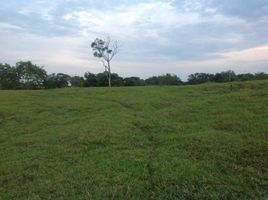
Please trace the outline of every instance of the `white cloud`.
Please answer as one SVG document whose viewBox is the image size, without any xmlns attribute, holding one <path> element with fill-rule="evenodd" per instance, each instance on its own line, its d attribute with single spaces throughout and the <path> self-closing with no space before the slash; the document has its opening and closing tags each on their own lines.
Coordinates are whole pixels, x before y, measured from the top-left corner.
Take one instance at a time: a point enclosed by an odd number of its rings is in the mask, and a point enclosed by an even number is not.
<svg viewBox="0 0 268 200">
<path fill-rule="evenodd" d="M 129 61 L 115 63 L 115 67 L 116 71 L 122 74 L 125 74 L 129 76 L 133 75 L 145 77 L 145 78 L 150 76 L 153 74 L 163 74 L 168 72 L 177 74 L 184 80 L 186 80 L 189 74 L 197 72 L 215 73 L 228 70 L 233 70 L 237 73 L 245 73 L 268 72 L 268 45 L 266 45 L 257 47 L 244 50 L 224 53 L 220 53 L 216 54 L 217 58 L 200 61 L 171 61 L 163 60 L 165 61 L 142 62 L 127 62 Z"/>
<path fill-rule="evenodd" d="M 127 39 L 149 38 L 158 39 L 164 37 L 164 33 L 169 32 L 187 25 L 193 25 L 203 23 L 218 23 L 223 26 L 244 24 L 242 19 L 224 16 L 216 12 L 211 7 L 210 12 L 202 13 L 198 11 L 189 9 L 178 9 L 173 6 L 171 2 L 158 2 L 141 3 L 134 5 L 126 5 L 113 8 L 109 10 L 83 9 L 85 10 L 74 11 L 63 16 L 63 19 L 77 26 L 83 35 L 91 35 L 95 33 L 100 34 L 108 34 Z"/>
<path fill-rule="evenodd" d="M 198 38 L 194 38 L 193 41 L 201 45 L 204 44 L 208 45 L 209 44 L 218 44 L 222 43 L 227 44 L 234 44 L 232 45 L 238 44 L 245 41 L 245 39 L 243 35 L 242 34 L 234 33 L 229 33 L 227 34 L 226 34 L 221 37 L 217 37 L 205 36 Z"/>
<path fill-rule="evenodd" d="M 111 9 L 103 9 L 94 5 L 95 1 L 82 7 L 70 7 L 62 9 L 61 4 L 67 0 L 59 0 L 55 1 L 40 1 L 24 6 L 20 6 L 19 13 L 25 15 L 25 27 L 19 19 L 18 22 L 23 28 L 14 24 L 16 20 L 9 22 L 0 22 L 0 42 L 3 48 L 0 52 L 0 61 L 11 63 L 21 60 L 31 60 L 40 65 L 45 65 L 45 69 L 49 72 L 62 72 L 72 74 L 82 74 L 86 71 L 97 72 L 103 71 L 102 65 L 91 55 L 90 42 L 97 37 L 105 36 L 109 34 L 112 38 L 117 39 L 123 44 L 122 50 L 113 62 L 112 70 L 123 76 L 137 76 L 146 77 L 156 74 L 160 74 L 169 72 L 178 74 L 185 79 L 188 74 L 196 72 L 216 72 L 232 68 L 238 72 L 268 71 L 265 66 L 268 62 L 266 58 L 268 51 L 266 46 L 254 47 L 264 41 L 266 36 L 261 36 L 262 32 L 254 30 L 251 27 L 265 27 L 267 16 L 250 22 L 245 19 L 220 13 L 218 9 L 206 6 L 205 0 L 189 0 L 181 1 L 180 5 L 174 5 L 179 2 L 169 0 L 147 1 L 143 3 L 118 5 L 107 1 Z M 59 26 L 64 28 L 58 34 L 53 34 Z M 236 51 L 232 49 L 242 49 L 246 46 L 254 48 Z M 69 35 L 75 31 L 79 34 Z M 37 15 L 38 19 L 30 19 Z M 59 36 L 63 31 L 65 36 Z M 64 30 L 71 31 L 66 34 Z M 69 0 L 73 2 L 79 0 Z M 65 13 L 67 9 L 70 13 Z M 249 36 L 252 40 L 248 41 Z"/>
<path fill-rule="evenodd" d="M 21 7 L 18 11 L 18 13 L 29 17 L 33 14 L 39 15 L 43 20 L 49 21 L 53 21 L 54 18 L 52 13 L 55 11 L 58 4 L 58 2 L 51 2 L 48 4 L 46 4 L 46 2 L 39 1 L 41 2 L 31 3 L 33 4 L 28 4 L 25 6 Z"/>
<path fill-rule="evenodd" d="M 263 45 L 265 46 L 262 46 L 246 49 L 238 51 L 234 51 L 225 53 L 217 54 L 221 56 L 226 60 L 230 62 L 252 62 L 250 63 L 264 62 L 262 61 L 268 62 L 268 56 L 267 58 L 268 52 L 268 45 Z M 268 69 L 268 66 L 267 67 Z"/>
<path fill-rule="evenodd" d="M 29 34 L 24 32 L 11 35 L 7 33 L 1 33 L 0 41 L 3 47 L 0 51 L 0 60 L 11 64 L 15 61 L 24 60 L 30 60 L 39 65 L 44 65 L 46 70 L 50 73 L 55 72 L 62 72 L 74 75 L 83 75 L 87 70 L 95 73 L 102 72 L 103 70 L 102 64 L 96 59 L 92 57 L 90 47 L 84 45 L 90 42 L 88 38 L 84 37 L 46 37 Z M 214 73 L 225 70 L 232 69 L 239 73 L 263 71 L 268 71 L 268 67 L 264 67 L 268 62 L 267 56 L 268 52 L 268 46 L 261 46 L 245 50 L 223 53 L 213 54 L 213 56 L 218 56 L 218 58 L 199 61 L 177 61 L 173 61 L 166 59 L 162 60 L 154 59 L 146 61 L 142 60 L 119 60 L 117 57 L 112 64 L 112 71 L 118 73 L 122 76 L 139 76 L 145 78 L 155 74 L 174 73 L 179 75 L 185 81 L 190 73 L 201 72 L 207 72 Z"/>
<path fill-rule="evenodd" d="M 0 32 L 14 31 L 15 29 L 15 31 L 20 30 L 24 30 L 20 27 L 9 23 L 4 22 L 0 22 Z"/>
<path fill-rule="evenodd" d="M 15 64 L 15 62 L 22 60 L 30 60 L 39 65 L 44 65 L 46 70 L 51 73 L 54 72 L 63 72 L 73 74 L 82 74 L 86 71 L 91 71 L 95 72 L 99 70 L 102 71 L 99 64 L 97 60 L 92 57 L 89 45 L 85 46 L 89 42 L 87 38 L 77 37 L 49 37 L 36 35 L 24 32 L 13 32 L 12 34 L 5 32 L 0 33 L 0 42 L 2 47 L 0 50 L 0 62 L 6 62 L 11 64 Z"/>
</svg>

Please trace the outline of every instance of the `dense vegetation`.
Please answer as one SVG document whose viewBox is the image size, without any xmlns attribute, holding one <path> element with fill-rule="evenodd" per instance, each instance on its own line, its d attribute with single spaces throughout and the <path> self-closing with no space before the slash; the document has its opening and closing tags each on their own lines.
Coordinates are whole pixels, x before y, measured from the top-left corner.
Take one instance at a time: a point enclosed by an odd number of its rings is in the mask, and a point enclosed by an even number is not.
<svg viewBox="0 0 268 200">
<path fill-rule="evenodd" d="M 106 72 L 95 74 L 88 72 L 84 73 L 84 77 L 78 76 L 72 76 L 62 73 L 52 74 L 48 74 L 43 68 L 31 63 L 30 60 L 26 62 L 18 62 L 15 66 L 11 66 L 7 64 L 0 64 L 0 89 L 31 89 L 54 88 L 62 88 L 71 86 L 74 87 L 88 87 L 107 86 L 108 84 L 107 74 Z M 208 82 L 223 82 L 238 81 L 259 80 L 263 80 L 268 79 L 268 74 L 264 73 L 249 74 L 239 74 L 237 75 L 232 71 L 223 72 L 214 74 L 201 73 L 197 73 L 189 75 L 188 81 L 184 83 L 181 80 L 177 75 L 166 73 L 168 74 L 157 76 L 153 76 L 145 80 L 138 77 L 131 77 L 121 78 L 118 74 L 114 73 L 111 74 L 111 86 L 133 86 L 156 85 L 170 85 L 193 84 L 198 84 Z"/>
<path fill-rule="evenodd" d="M 153 87 L 88 88 L 72 88 L 49 90 L 0 90 L 0 199 L 214 199 L 268 199 L 268 129 L 267 125 L 268 113 L 268 81 L 252 81 L 250 82 L 234 82 L 230 91 L 230 83 L 217 84 L 213 83 L 198 85 Z"/>
</svg>

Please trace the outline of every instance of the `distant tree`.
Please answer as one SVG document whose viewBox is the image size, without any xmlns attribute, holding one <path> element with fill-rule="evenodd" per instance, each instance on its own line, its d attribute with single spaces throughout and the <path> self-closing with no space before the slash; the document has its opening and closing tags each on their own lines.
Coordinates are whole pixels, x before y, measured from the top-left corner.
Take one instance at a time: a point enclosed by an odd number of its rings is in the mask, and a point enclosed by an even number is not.
<svg viewBox="0 0 268 200">
<path fill-rule="evenodd" d="M 126 77 L 128 78 L 124 78 L 123 83 L 124 81 L 124 86 L 140 86 L 145 84 L 144 80 L 143 80 L 138 77 Z"/>
<path fill-rule="evenodd" d="M 178 85 L 182 83 L 181 79 L 176 75 L 168 73 L 167 74 L 159 76 L 158 78 L 160 79 L 159 83 L 161 84 L 159 85 Z"/>
<path fill-rule="evenodd" d="M 96 75 L 97 85 L 95 86 L 104 87 L 108 85 L 107 73 L 105 72 L 101 73 L 97 73 Z"/>
<path fill-rule="evenodd" d="M 96 74 L 97 84 L 97 86 L 101 86 L 102 87 L 107 86 L 108 83 L 107 74 L 106 72 L 102 72 L 104 73 L 100 73 Z"/>
<path fill-rule="evenodd" d="M 111 82 L 113 86 L 119 86 L 117 87 L 122 86 L 124 85 L 123 78 L 121 77 L 117 74 L 116 73 L 112 73 L 111 76 Z"/>
<path fill-rule="evenodd" d="M 105 40 L 101 40 L 103 39 L 96 38 L 94 42 L 91 43 L 91 47 L 93 51 L 93 55 L 98 58 L 100 58 L 104 67 L 108 82 L 108 86 L 111 87 L 112 82 L 111 81 L 112 76 L 111 73 L 111 62 L 114 57 L 118 52 L 118 45 L 117 41 L 112 41 L 109 37 Z"/>
<path fill-rule="evenodd" d="M 216 73 L 214 77 L 214 81 L 217 82 L 228 82 L 235 81 L 237 78 L 235 72 L 231 70 L 229 70 L 224 72 L 218 73 Z"/>
<path fill-rule="evenodd" d="M 182 82 L 180 78 L 176 75 L 174 75 L 167 73 L 168 74 L 158 76 L 154 76 L 149 78 L 145 80 L 145 83 L 148 85 L 177 85 L 182 84 Z"/>
<path fill-rule="evenodd" d="M 145 80 L 146 85 L 159 85 L 159 80 L 157 76 L 153 76 L 148 78 Z"/>
<path fill-rule="evenodd" d="M 98 82 L 97 77 L 95 74 L 88 72 L 86 72 L 84 76 L 85 80 L 84 85 L 86 87 L 91 87 L 98 86 Z M 105 77 L 106 79 L 106 76 Z"/>
<path fill-rule="evenodd" d="M 73 76 L 71 77 L 70 78 L 70 82 L 72 87 L 83 87 L 84 85 L 84 81 L 83 77 L 77 76 Z"/>
<path fill-rule="evenodd" d="M 20 88 L 29 89 L 37 89 L 44 88 L 44 84 L 46 77 L 46 71 L 42 68 L 36 65 L 31 63 L 31 61 L 27 61 L 27 62 L 22 61 L 17 63 L 16 64 L 16 71 L 19 77 L 19 82 Z"/>
<path fill-rule="evenodd" d="M 84 87 L 105 86 L 109 85 L 118 86 L 128 86 L 151 85 L 173 85 L 184 84 L 179 77 L 173 74 L 166 74 L 158 76 L 153 76 L 145 80 L 141 79 L 138 77 L 131 77 L 123 78 L 114 72 L 109 74 L 110 79 L 107 78 L 107 71 L 102 73 L 94 74 L 89 72 L 85 73 L 84 77 L 76 76 L 71 76 L 61 73 L 55 74 L 55 73 L 47 75 L 45 70 L 29 61 L 25 62 L 22 61 L 15 64 L 17 66 L 12 66 L 0 63 L 0 89 L 31 89 L 54 88 L 61 88 L 70 86 L 79 87 Z M 249 73 L 236 75 L 234 71 L 230 70 L 214 74 L 198 73 L 190 74 L 188 78 L 188 84 L 197 84 L 207 82 L 221 82 L 240 81 L 261 80 L 268 79 L 268 73 L 261 72 L 254 74 Z M 105 48 L 104 42 L 103 45 L 104 51 L 110 48 Z M 229 85 L 232 91 L 232 84 Z M 108 55 L 112 56 L 111 51 Z"/>
<path fill-rule="evenodd" d="M 217 82 L 225 82 L 222 80 L 224 80 L 221 73 L 216 73 L 214 77 L 214 81 Z"/>
<path fill-rule="evenodd" d="M 96 75 L 97 85 L 97 86 L 101 86 L 102 87 L 107 86 L 108 82 L 106 74 L 106 72 L 102 72 L 104 73 L 99 73 Z M 111 75 L 111 82 L 113 86 L 123 86 L 123 78 L 118 75 L 119 74 L 113 73 Z"/>
<path fill-rule="evenodd" d="M 19 77 L 18 75 L 15 67 L 11 67 L 10 65 L 6 64 L 4 64 L 0 63 L 0 89 L 15 89 L 19 87 Z"/>
<path fill-rule="evenodd" d="M 45 88 L 50 89 L 59 87 L 58 86 L 58 81 L 57 77 L 55 73 L 47 75 L 47 77 L 46 77 L 44 85 L 45 85 Z"/>
<path fill-rule="evenodd" d="M 58 73 L 57 75 L 56 73 L 57 87 L 60 88 L 66 87 L 70 86 L 71 77 L 69 75 L 62 73 Z"/>
<path fill-rule="evenodd" d="M 252 74 L 249 73 L 245 74 L 238 74 L 237 76 L 237 80 L 241 81 L 245 81 L 254 80 L 255 78 L 256 77 Z"/>
<path fill-rule="evenodd" d="M 263 72 L 258 72 L 260 73 L 257 73 L 254 75 L 256 80 L 263 80 L 268 79 L 268 74 Z"/>
<path fill-rule="evenodd" d="M 45 88 L 62 88 L 67 87 L 71 85 L 71 77 L 69 75 L 62 73 L 57 73 L 59 74 L 52 73 L 54 74 L 51 74 L 47 76 L 44 84 L 45 86 Z"/>
<path fill-rule="evenodd" d="M 214 76 L 213 74 L 203 73 L 195 73 L 188 76 L 188 83 L 193 84 L 198 84 L 207 82 L 212 81 L 214 80 Z"/>
<path fill-rule="evenodd" d="M 173 82 L 175 81 L 176 83 L 176 76 L 174 80 L 170 74 L 165 74 L 167 75 L 162 75 L 158 76 L 158 81 L 159 79 L 158 83 L 159 81 L 159 85 L 176 85 L 177 83 L 174 84 Z"/>
</svg>

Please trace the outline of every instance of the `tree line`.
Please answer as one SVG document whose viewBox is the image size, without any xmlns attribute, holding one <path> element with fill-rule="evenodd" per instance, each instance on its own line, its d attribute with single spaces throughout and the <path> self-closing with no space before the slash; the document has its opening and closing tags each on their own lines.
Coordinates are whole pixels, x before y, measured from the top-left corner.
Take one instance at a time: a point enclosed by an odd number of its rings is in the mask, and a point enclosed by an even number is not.
<svg viewBox="0 0 268 200">
<path fill-rule="evenodd" d="M 230 70 L 215 74 L 203 73 L 196 73 L 189 75 L 188 79 L 188 83 L 191 84 L 199 84 L 209 82 L 215 82 L 219 83 L 237 81 L 242 81 L 259 80 L 263 80 L 268 79 L 268 74 L 263 72 L 261 72 L 253 74 L 249 73 L 241 74 L 235 74 L 235 72 L 231 70 Z"/>
<path fill-rule="evenodd" d="M 11 67 L 9 64 L 0 64 L 0 89 L 48 89 L 53 88 L 76 87 L 103 87 L 109 85 L 109 79 L 107 79 L 107 72 L 94 74 L 94 73 L 87 72 L 82 76 L 72 76 L 62 73 L 56 73 L 49 74 L 41 67 L 34 64 L 30 61 L 22 61 Z M 198 84 L 208 82 L 224 82 L 237 81 L 260 80 L 268 79 L 268 74 L 263 72 L 254 74 L 247 73 L 247 74 L 236 74 L 232 71 L 227 71 L 215 74 L 203 73 L 196 73 L 189 75 L 187 82 L 182 82 L 180 78 L 176 75 L 167 73 L 163 75 L 150 77 L 146 79 L 142 79 L 138 77 L 128 77 L 124 78 L 115 73 L 111 73 L 110 78 L 110 85 L 115 86 L 134 86 L 157 85 L 169 85 L 192 84 Z"/>
</svg>

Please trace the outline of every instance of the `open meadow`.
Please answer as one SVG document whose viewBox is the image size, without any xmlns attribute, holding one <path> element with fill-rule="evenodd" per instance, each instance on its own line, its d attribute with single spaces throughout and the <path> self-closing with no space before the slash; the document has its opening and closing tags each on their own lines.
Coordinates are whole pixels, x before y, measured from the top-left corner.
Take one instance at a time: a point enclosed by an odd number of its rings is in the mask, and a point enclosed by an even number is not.
<svg viewBox="0 0 268 200">
<path fill-rule="evenodd" d="M 220 84 L 210 83 L 199 85 L 177 86 L 164 86 L 97 88 L 73 88 L 42 90 L 0 90 L 0 199 L 268 199 L 268 81 L 251 81 Z"/>
</svg>

